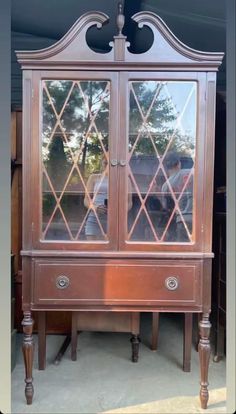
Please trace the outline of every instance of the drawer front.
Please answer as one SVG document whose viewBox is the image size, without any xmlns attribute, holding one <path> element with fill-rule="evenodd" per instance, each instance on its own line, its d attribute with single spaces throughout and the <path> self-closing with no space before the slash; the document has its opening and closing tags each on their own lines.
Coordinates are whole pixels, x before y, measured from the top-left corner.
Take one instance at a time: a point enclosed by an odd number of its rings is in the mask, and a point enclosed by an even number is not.
<svg viewBox="0 0 236 414">
<path fill-rule="evenodd" d="M 183 264 L 157 263 L 144 263 L 140 264 L 134 263 L 103 263 L 99 262 L 93 263 L 90 262 L 52 261 L 35 260 L 33 273 L 34 273 L 32 292 L 33 304 L 43 305 L 47 304 L 52 305 L 58 304 L 67 305 L 74 305 L 78 304 L 91 305 L 138 305 L 143 306 L 162 305 L 187 305 L 191 306 L 200 304 L 201 294 L 201 280 L 200 263 Z"/>
</svg>

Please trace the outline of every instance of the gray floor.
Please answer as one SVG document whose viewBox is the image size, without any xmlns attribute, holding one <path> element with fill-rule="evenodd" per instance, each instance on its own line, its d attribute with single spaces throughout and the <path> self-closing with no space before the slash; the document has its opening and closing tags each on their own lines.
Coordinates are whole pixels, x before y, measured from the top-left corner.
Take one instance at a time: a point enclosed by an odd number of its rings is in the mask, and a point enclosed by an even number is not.
<svg viewBox="0 0 236 414">
<path fill-rule="evenodd" d="M 84 332 L 78 336 L 78 358 L 76 362 L 70 361 L 70 346 L 67 350 L 60 364 L 56 366 L 52 363 L 64 339 L 64 335 L 47 335 L 47 366 L 45 371 L 37 371 L 37 335 L 35 335 L 34 378 L 35 391 L 33 405 L 27 406 L 25 402 L 24 391 L 24 368 L 21 350 L 22 334 L 17 334 L 17 363 L 12 375 L 12 413 L 96 413 L 115 410 L 119 412 L 129 412 L 129 407 L 145 404 L 144 408 L 133 412 L 154 412 L 147 404 L 162 400 L 166 401 L 180 396 L 196 398 L 199 393 L 199 365 L 198 356 L 193 343 L 192 352 L 192 368 L 190 373 L 182 372 L 182 356 L 183 342 L 182 333 L 183 315 L 162 314 L 160 320 L 158 352 L 152 352 L 149 348 L 151 328 L 151 314 L 143 314 L 141 321 L 141 338 L 139 362 L 135 364 L 131 362 L 130 357 L 131 352 L 129 338 L 130 334 Z M 209 391 L 225 388 L 225 359 L 217 363 L 213 362 L 213 355 L 211 355 L 209 371 Z M 211 405 L 218 412 L 224 412 L 225 401 Z M 197 412 L 189 410 L 187 405 L 186 412 Z M 212 402 L 209 398 L 209 408 Z M 172 412 L 170 407 L 168 411 L 161 412 Z"/>
</svg>

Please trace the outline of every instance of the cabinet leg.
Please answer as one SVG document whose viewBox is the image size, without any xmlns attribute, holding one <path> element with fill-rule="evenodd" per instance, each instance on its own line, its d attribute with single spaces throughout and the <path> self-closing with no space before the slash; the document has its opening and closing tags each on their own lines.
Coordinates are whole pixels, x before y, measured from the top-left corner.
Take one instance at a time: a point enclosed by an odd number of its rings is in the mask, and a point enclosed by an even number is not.
<svg viewBox="0 0 236 414">
<path fill-rule="evenodd" d="M 45 311 L 42 311 L 38 312 L 38 369 L 41 370 L 45 370 L 46 364 L 46 313 Z"/>
<path fill-rule="evenodd" d="M 220 325 L 219 320 L 217 322 L 216 334 L 215 349 L 215 354 L 213 360 L 214 362 L 218 362 L 223 358 L 224 354 L 224 337 L 225 333 L 224 331 L 224 327 Z M 218 319 L 218 316 L 217 317 Z"/>
<path fill-rule="evenodd" d="M 152 315 L 152 334 L 151 349 L 152 351 L 156 351 L 157 349 L 158 340 L 159 326 L 159 313 L 157 312 L 153 312 Z"/>
<path fill-rule="evenodd" d="M 184 316 L 184 338 L 183 357 L 183 371 L 188 372 L 190 372 L 191 368 L 191 357 L 192 337 L 192 329 L 193 317 L 192 313 L 185 313 Z"/>
<path fill-rule="evenodd" d="M 194 341 L 194 346 L 196 351 L 198 352 L 199 336 L 199 324 L 201 320 L 202 316 L 202 314 L 200 313 L 196 313 L 198 314 L 195 314 L 197 318 L 197 325 L 198 329 L 195 330 Z"/>
<path fill-rule="evenodd" d="M 209 314 L 203 312 L 202 319 L 199 323 L 199 330 L 200 338 L 198 347 L 200 363 L 201 380 L 200 383 L 200 394 L 201 408 L 206 409 L 208 401 L 209 396 L 208 389 L 208 374 L 210 355 L 210 343 L 209 338 L 210 334 L 211 324 L 209 320 Z"/>
<path fill-rule="evenodd" d="M 32 333 L 33 329 L 33 320 L 31 317 L 31 311 L 24 311 L 24 317 L 22 323 L 24 336 L 23 339 L 22 349 L 23 353 L 25 368 L 25 381 L 26 385 L 25 388 L 25 392 L 26 400 L 28 405 L 32 404 L 33 397 L 34 391 L 32 374 L 33 364 L 33 360 L 34 346 Z"/>
<path fill-rule="evenodd" d="M 77 327 L 77 323 L 78 313 L 76 312 L 72 312 L 72 317 L 71 334 L 71 360 L 76 361 L 77 359 L 77 334 L 78 336 Z"/>
<path fill-rule="evenodd" d="M 138 335 L 133 334 L 130 340 L 131 341 L 132 349 L 132 362 L 138 362 L 139 353 L 139 349 L 140 339 Z"/>
</svg>

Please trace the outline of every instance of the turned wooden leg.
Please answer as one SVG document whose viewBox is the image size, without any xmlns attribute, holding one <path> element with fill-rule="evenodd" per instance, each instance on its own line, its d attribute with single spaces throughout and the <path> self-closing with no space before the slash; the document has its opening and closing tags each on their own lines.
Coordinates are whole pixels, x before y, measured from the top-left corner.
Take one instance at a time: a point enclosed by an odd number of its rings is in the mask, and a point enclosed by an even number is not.
<svg viewBox="0 0 236 414">
<path fill-rule="evenodd" d="M 193 317 L 192 313 L 185 313 L 184 316 L 184 333 L 183 360 L 183 371 L 188 372 L 190 372 L 191 368 L 191 357 L 192 337 L 192 327 Z"/>
<path fill-rule="evenodd" d="M 152 351 L 156 351 L 157 349 L 158 340 L 159 326 L 159 313 L 157 312 L 153 312 L 152 315 L 152 334 L 151 349 Z"/>
<path fill-rule="evenodd" d="M 133 334 L 130 340 L 131 341 L 132 349 L 132 362 L 138 362 L 139 353 L 139 349 L 140 339 L 138 335 Z"/>
<path fill-rule="evenodd" d="M 42 311 L 38 312 L 38 369 L 40 370 L 44 370 L 46 366 L 46 313 L 45 311 Z"/>
<path fill-rule="evenodd" d="M 72 312 L 72 317 L 71 334 L 71 360 L 76 361 L 77 357 L 77 334 L 78 336 L 77 329 L 77 323 L 78 313 L 76 312 Z"/>
<path fill-rule="evenodd" d="M 209 314 L 203 312 L 202 319 L 199 323 L 199 330 L 200 338 L 198 348 L 200 363 L 201 378 L 200 387 L 200 394 L 201 408 L 206 409 L 208 401 L 209 396 L 208 389 L 208 374 L 210 355 L 210 342 L 209 340 L 211 324 L 209 320 Z"/>
<path fill-rule="evenodd" d="M 132 336 L 130 340 L 131 341 L 132 349 L 132 362 L 138 362 L 139 350 L 139 346 L 140 340 L 139 336 L 140 330 L 140 313 L 138 312 L 132 312 L 131 315 L 131 332 Z"/>
<path fill-rule="evenodd" d="M 32 404 L 33 396 L 34 392 L 33 383 L 32 373 L 33 365 L 33 360 L 34 346 L 32 333 L 33 329 L 33 320 L 31 317 L 31 312 L 29 311 L 25 311 L 23 321 L 22 321 L 24 337 L 23 338 L 23 343 L 22 347 L 24 359 L 25 369 L 25 375 L 26 373 L 25 381 L 26 385 L 25 388 L 25 392 L 26 400 L 28 405 Z"/>
</svg>

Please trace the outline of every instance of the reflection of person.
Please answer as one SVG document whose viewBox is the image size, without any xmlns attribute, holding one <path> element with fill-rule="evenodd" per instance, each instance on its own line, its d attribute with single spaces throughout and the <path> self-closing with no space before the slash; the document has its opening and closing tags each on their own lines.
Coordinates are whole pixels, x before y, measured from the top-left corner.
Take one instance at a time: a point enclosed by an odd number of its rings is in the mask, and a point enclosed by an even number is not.
<svg viewBox="0 0 236 414">
<path fill-rule="evenodd" d="M 92 193 L 93 205 L 96 210 L 97 215 L 104 232 L 106 235 L 107 221 L 108 197 L 108 177 L 107 160 L 104 154 L 101 161 L 102 167 L 102 173 L 95 173 L 90 175 L 87 182 L 87 191 L 91 196 Z M 93 210 L 91 209 L 88 214 L 85 226 L 85 232 L 87 240 L 103 239 L 101 229 L 99 225 L 95 214 Z M 88 197 L 85 193 L 84 203 L 85 207 L 90 208 L 90 202 Z M 105 170 L 105 173 L 102 180 L 102 175 Z"/>
<path fill-rule="evenodd" d="M 93 205 L 96 210 L 97 215 L 103 230 L 106 235 L 107 231 L 107 223 L 108 201 L 108 176 L 107 159 L 104 154 L 101 161 L 102 167 L 102 173 L 95 173 L 90 175 L 87 182 L 87 190 L 92 200 Z M 103 239 L 102 232 L 97 220 L 96 216 L 93 210 L 91 209 L 88 214 L 85 226 L 85 233 L 87 240 L 99 240 Z M 128 179 L 128 212 L 132 207 L 132 187 L 131 182 L 129 177 Z M 91 207 L 89 199 L 85 193 L 84 203 L 85 207 L 89 208 Z M 105 170 L 105 174 L 103 174 Z"/>
<path fill-rule="evenodd" d="M 171 187 L 176 198 L 178 200 L 178 206 L 181 213 L 188 229 L 191 235 L 192 229 L 192 217 L 193 195 L 193 178 L 191 175 L 185 187 L 186 180 L 188 179 L 190 173 L 190 169 L 181 169 L 181 164 L 179 156 L 176 152 L 168 152 L 164 160 L 165 170 L 167 171 L 169 184 L 169 186 L 167 182 L 163 184 L 162 188 L 162 192 L 165 193 L 163 200 L 163 206 L 166 210 L 170 210 L 170 214 L 172 212 L 175 205 L 175 202 L 171 196 L 170 187 Z M 176 221 L 176 226 L 177 234 L 174 240 L 181 242 L 189 241 L 189 238 L 187 232 L 180 214 L 177 209 L 175 213 Z M 182 195 L 179 200 L 178 199 L 184 187 L 184 190 Z M 172 206 L 168 205 L 171 201 Z"/>
</svg>

